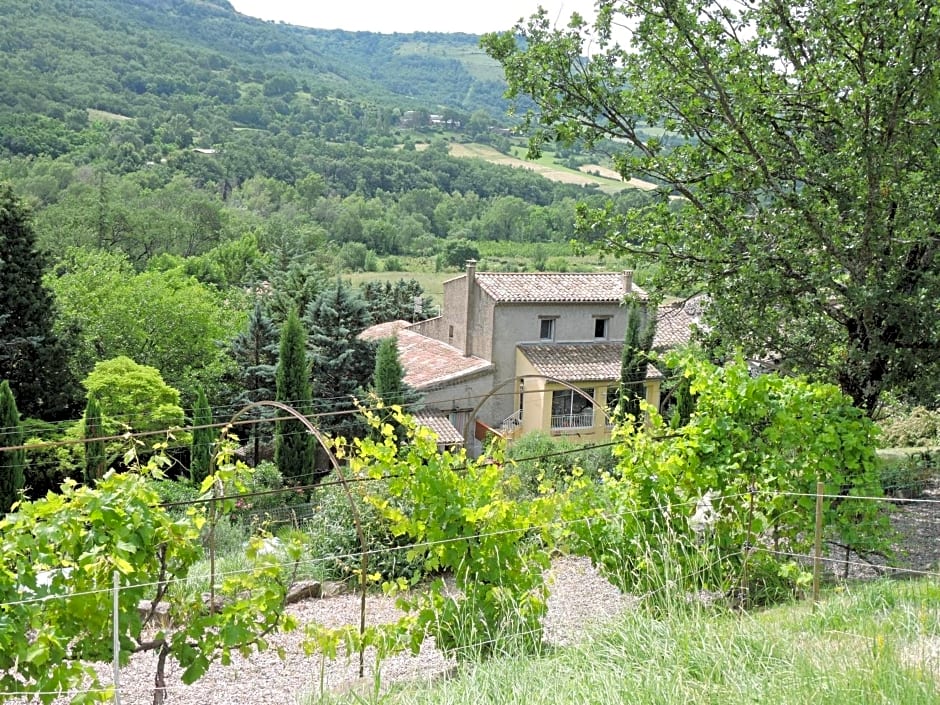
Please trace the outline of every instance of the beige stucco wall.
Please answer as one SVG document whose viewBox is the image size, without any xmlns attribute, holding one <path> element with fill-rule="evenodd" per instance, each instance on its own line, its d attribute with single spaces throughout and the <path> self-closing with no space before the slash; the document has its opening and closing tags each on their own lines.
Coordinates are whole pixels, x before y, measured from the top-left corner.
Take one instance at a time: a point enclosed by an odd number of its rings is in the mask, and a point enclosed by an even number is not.
<svg viewBox="0 0 940 705">
<path fill-rule="evenodd" d="M 515 383 L 514 407 L 517 411 L 522 390 L 523 408 L 521 424 L 514 435 L 514 437 L 537 431 L 578 440 L 591 441 L 602 441 L 610 438 L 608 419 L 603 410 L 606 404 L 608 387 L 617 387 L 620 381 L 580 381 L 571 384 L 581 389 L 594 388 L 593 398 L 595 403 L 593 424 L 592 428 L 562 429 L 551 429 L 552 391 L 566 389 L 564 385 L 550 381 L 540 375 L 520 349 L 516 350 L 516 374 L 520 377 L 533 375 Z M 661 380 L 653 378 L 645 383 L 646 401 L 654 408 L 659 408 Z"/>
</svg>

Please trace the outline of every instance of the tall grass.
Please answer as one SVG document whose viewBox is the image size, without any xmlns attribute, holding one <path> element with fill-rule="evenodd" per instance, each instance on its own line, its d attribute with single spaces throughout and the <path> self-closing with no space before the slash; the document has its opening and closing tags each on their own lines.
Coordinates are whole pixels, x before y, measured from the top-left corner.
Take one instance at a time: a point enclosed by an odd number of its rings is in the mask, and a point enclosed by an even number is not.
<svg viewBox="0 0 940 705">
<path fill-rule="evenodd" d="M 399 688 L 372 700 L 403 705 L 514 703 L 537 705 L 561 703 L 617 703 L 669 705 L 747 703 L 772 703 L 776 705 L 899 703 L 915 705 L 940 702 L 936 645 L 939 636 L 936 607 L 940 591 L 934 583 L 882 583 L 864 586 L 852 592 L 834 593 L 816 612 L 805 602 L 752 614 L 724 612 L 718 615 L 697 605 L 656 616 L 642 609 L 631 613 L 579 645 L 560 649 L 540 658 L 508 658 L 472 665 L 460 678 L 424 688 Z"/>
</svg>

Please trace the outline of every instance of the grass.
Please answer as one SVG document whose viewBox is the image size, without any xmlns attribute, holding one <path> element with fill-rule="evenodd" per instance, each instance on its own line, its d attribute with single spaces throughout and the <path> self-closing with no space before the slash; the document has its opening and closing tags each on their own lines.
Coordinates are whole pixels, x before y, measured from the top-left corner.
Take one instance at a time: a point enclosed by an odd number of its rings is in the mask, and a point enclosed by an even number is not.
<svg viewBox="0 0 940 705">
<path fill-rule="evenodd" d="M 940 702 L 940 622 L 938 618 L 940 588 L 934 581 L 896 582 L 883 581 L 830 592 L 815 612 L 809 603 L 795 603 L 751 614 L 707 612 L 704 608 L 678 607 L 659 614 L 659 619 L 642 610 L 632 612 L 579 645 L 561 648 L 536 658 L 506 658 L 466 665 L 458 678 L 428 686 L 396 686 L 384 694 L 356 701 L 405 705 L 446 704 L 450 705 L 590 703 L 617 703 L 671 705 L 745 703 L 772 703 L 776 705 L 904 703 L 914 705 Z"/>
<path fill-rule="evenodd" d="M 539 160 L 529 160 L 504 154 L 492 147 L 477 143 L 454 143 L 450 145 L 450 156 L 459 157 L 479 158 L 492 163 L 524 168 L 531 170 L 551 180 L 576 185 L 597 187 L 600 192 L 611 194 L 635 187 L 619 179 L 606 178 L 566 167 L 555 162 L 552 154 L 545 152 Z"/>
</svg>

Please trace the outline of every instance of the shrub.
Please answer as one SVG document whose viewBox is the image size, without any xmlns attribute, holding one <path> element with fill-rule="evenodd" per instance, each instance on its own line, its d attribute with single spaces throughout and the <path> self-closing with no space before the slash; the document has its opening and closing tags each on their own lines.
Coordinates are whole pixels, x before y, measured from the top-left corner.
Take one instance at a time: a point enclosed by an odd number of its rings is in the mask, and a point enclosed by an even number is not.
<svg viewBox="0 0 940 705">
<path fill-rule="evenodd" d="M 537 496 L 543 489 L 564 487 L 575 477 L 584 476 L 595 479 L 599 478 L 602 472 L 611 470 L 616 466 L 611 447 L 598 448 L 578 443 L 565 438 L 556 438 L 544 433 L 528 433 L 509 445 L 506 451 L 507 465 L 506 476 L 519 478 L 519 496 L 529 498 Z"/>
<path fill-rule="evenodd" d="M 314 489 L 311 494 L 312 510 L 310 518 L 305 522 L 304 529 L 307 535 L 306 548 L 315 560 L 322 560 L 325 572 L 335 579 L 345 580 L 355 575 L 361 566 L 361 549 L 348 494 L 332 473 L 324 479 L 323 486 Z M 407 556 L 407 551 L 401 548 L 406 542 L 393 536 L 390 522 L 370 503 L 364 500 L 362 483 L 350 483 L 352 498 L 359 515 L 369 557 L 368 568 L 370 574 L 380 574 L 384 580 L 414 577 L 420 562 Z M 387 490 L 383 483 L 375 482 L 368 490 L 376 496 L 384 496 Z"/>
<path fill-rule="evenodd" d="M 908 412 L 896 412 L 880 422 L 881 430 L 881 447 L 919 447 L 940 445 L 940 411 L 930 410 L 923 407 L 915 407 Z"/>
<path fill-rule="evenodd" d="M 698 403 L 687 425 L 671 430 L 657 412 L 649 408 L 650 427 L 635 429 L 630 425 L 619 428 L 618 473 L 580 488 L 579 515 L 593 520 L 572 523 L 576 538 L 595 562 L 605 567 L 629 591 L 657 590 L 668 581 L 676 591 L 718 590 L 726 591 L 755 576 L 744 569 L 766 540 L 792 553 L 808 552 L 813 537 L 815 481 L 823 479 L 828 495 L 843 495 L 824 504 L 824 520 L 829 537 L 858 551 L 885 550 L 888 524 L 877 503 L 852 500 L 849 495 L 879 496 L 878 467 L 873 448 L 875 434 L 872 423 L 836 387 L 768 374 L 752 378 L 743 359 L 720 368 L 690 357 L 681 361 Z M 662 572 L 685 561 L 686 567 L 672 580 L 663 582 Z M 715 557 L 705 567 L 696 562 L 703 551 Z M 773 594 L 771 589 L 753 585 L 756 593 Z"/>
<path fill-rule="evenodd" d="M 898 498 L 910 499 L 922 496 L 930 482 L 936 474 L 938 465 L 938 457 L 936 453 L 922 452 L 897 455 L 879 454 L 880 474 L 880 481 L 883 492 L 887 496 Z"/>
</svg>

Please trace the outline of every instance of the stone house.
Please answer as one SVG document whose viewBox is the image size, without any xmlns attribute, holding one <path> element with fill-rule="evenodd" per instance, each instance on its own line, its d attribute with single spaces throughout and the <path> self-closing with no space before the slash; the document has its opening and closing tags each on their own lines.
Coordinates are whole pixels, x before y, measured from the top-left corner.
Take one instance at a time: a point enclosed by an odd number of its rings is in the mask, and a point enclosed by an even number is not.
<svg viewBox="0 0 940 705">
<path fill-rule="evenodd" d="M 632 284 L 632 272 L 566 273 L 508 273 L 476 272 L 476 262 L 469 261 L 464 274 L 445 282 L 441 316 L 412 324 L 402 321 L 376 325 L 363 332 L 363 337 L 374 339 L 396 336 L 407 383 L 422 393 L 427 412 L 449 422 L 448 433 L 479 440 L 488 432 L 511 436 L 537 431 L 595 441 L 609 437 L 610 423 L 606 413 L 619 385 L 622 349 L 627 320 L 626 298 L 636 297 L 645 302 L 646 293 Z M 648 404 L 659 406 L 662 375 L 650 365 L 644 389 Z M 670 336 L 685 327 L 687 339 L 688 322 L 671 320 Z"/>
</svg>

